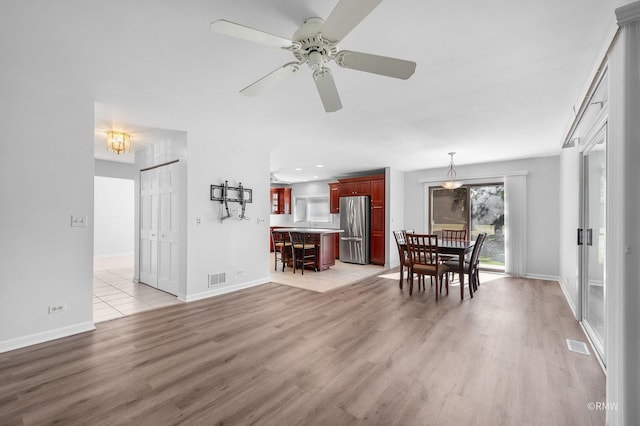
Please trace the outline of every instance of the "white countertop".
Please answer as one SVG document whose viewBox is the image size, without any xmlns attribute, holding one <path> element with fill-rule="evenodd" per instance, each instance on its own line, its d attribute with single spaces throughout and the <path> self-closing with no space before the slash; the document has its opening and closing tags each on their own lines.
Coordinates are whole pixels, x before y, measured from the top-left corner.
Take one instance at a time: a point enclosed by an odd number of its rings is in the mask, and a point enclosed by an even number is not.
<svg viewBox="0 0 640 426">
<path fill-rule="evenodd" d="M 297 232 L 312 233 L 323 234 L 336 233 L 340 233 L 345 232 L 340 229 L 322 228 L 297 228 L 275 228 L 274 231 L 281 232 Z"/>
</svg>

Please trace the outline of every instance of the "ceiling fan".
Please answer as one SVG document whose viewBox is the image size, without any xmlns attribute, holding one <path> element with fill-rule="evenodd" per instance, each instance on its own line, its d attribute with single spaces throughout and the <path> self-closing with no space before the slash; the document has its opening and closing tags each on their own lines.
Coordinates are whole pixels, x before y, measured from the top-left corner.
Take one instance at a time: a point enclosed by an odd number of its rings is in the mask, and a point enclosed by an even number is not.
<svg viewBox="0 0 640 426">
<path fill-rule="evenodd" d="M 292 40 L 222 19 L 212 22 L 210 26 L 211 31 L 271 46 L 278 47 L 291 51 L 297 60 L 285 64 L 240 91 L 244 95 L 253 96 L 283 80 L 297 71 L 306 63 L 313 72 L 314 81 L 326 112 L 334 112 L 343 108 L 330 69 L 324 65 L 333 60 L 341 67 L 407 80 L 415 71 L 416 63 L 410 61 L 364 53 L 338 49 L 338 43 L 376 7 L 380 4 L 382 0 L 340 0 L 326 20 L 315 17 L 308 18 L 293 35 Z"/>
</svg>

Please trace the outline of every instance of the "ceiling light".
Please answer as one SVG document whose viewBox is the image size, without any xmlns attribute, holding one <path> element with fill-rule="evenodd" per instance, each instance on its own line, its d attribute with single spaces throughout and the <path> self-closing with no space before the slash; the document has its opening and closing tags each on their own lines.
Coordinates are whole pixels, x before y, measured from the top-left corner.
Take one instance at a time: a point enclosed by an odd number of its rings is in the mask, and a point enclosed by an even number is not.
<svg viewBox="0 0 640 426">
<path fill-rule="evenodd" d="M 462 186 L 463 182 L 455 181 L 456 173 L 454 165 L 453 157 L 455 154 L 455 152 L 449 152 L 448 154 L 450 157 L 449 169 L 447 173 L 447 181 L 443 182 L 441 186 L 447 189 L 452 190 L 456 189 Z"/>
<path fill-rule="evenodd" d="M 297 168 L 294 170 L 299 171 L 303 170 L 301 169 L 303 168 Z"/>
<path fill-rule="evenodd" d="M 319 164 L 315 166 L 318 168 L 321 168 L 325 166 L 321 164 Z"/>
<path fill-rule="evenodd" d="M 107 133 L 106 146 L 108 151 L 114 152 L 117 154 L 126 153 L 130 153 L 130 135 L 122 132 L 117 132 L 110 129 Z"/>
</svg>

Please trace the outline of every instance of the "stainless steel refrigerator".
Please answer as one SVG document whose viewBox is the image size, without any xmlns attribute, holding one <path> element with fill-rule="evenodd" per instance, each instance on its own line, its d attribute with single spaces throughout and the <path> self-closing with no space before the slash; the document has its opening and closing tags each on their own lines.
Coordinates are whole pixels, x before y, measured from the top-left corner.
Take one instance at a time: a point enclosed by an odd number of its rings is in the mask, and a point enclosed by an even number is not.
<svg viewBox="0 0 640 426">
<path fill-rule="evenodd" d="M 341 235 L 340 242 L 340 260 L 344 262 L 362 264 L 370 264 L 370 201 L 368 196 L 340 197 L 340 228 L 344 231 Z"/>
</svg>

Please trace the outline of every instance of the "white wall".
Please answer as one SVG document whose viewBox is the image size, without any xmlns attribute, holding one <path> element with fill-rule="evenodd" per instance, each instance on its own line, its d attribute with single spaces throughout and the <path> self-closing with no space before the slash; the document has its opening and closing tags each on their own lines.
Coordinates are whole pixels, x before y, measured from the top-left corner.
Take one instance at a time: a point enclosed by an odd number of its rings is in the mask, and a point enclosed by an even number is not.
<svg viewBox="0 0 640 426">
<path fill-rule="evenodd" d="M 559 207 L 559 157 L 553 156 L 473 165 L 455 166 L 459 179 L 492 176 L 499 176 L 509 172 L 528 171 L 527 184 L 526 217 L 527 221 L 526 264 L 526 276 L 554 279 L 559 278 Z M 445 177 L 447 172 L 445 168 L 407 172 L 405 176 L 405 228 L 425 232 L 427 196 L 424 183 L 419 180 L 435 180 Z"/>
<path fill-rule="evenodd" d="M 92 312 L 93 213 L 93 101 L 80 95 L 72 95 L 65 91 L 52 89 L 49 83 L 35 83 L 19 77 L 15 78 L 0 71 L 0 126 L 2 133 L 0 144 L 0 197 L 2 205 L 0 209 L 0 320 L 0 352 L 93 329 Z M 88 216 L 88 227 L 71 227 L 71 215 Z M 66 305 L 66 312 L 48 314 L 49 305 Z"/>
<path fill-rule="evenodd" d="M 134 255 L 134 180 L 95 176 L 94 181 L 94 257 L 100 257 Z"/>
<path fill-rule="evenodd" d="M 95 176 L 107 177 L 134 180 L 138 172 L 135 165 L 136 164 L 120 162 L 103 160 L 94 159 L 95 169 Z M 135 154 L 126 154 L 135 156 Z"/>
<path fill-rule="evenodd" d="M 188 282 L 185 300 L 193 300 L 259 284 L 269 282 L 269 245 L 270 187 L 269 154 L 265 152 L 244 150 L 238 141 L 220 141 L 206 136 L 189 133 L 188 138 L 189 157 L 188 178 Z M 230 186 L 238 186 L 240 181 L 245 188 L 253 189 L 253 202 L 247 205 L 246 214 L 251 220 L 240 220 L 236 217 L 219 222 L 220 202 L 210 201 L 210 184 L 223 184 L 226 179 Z M 226 273 L 227 282 L 224 286 L 209 289 L 208 284 L 208 273 Z M 228 203 L 232 212 L 237 212 L 239 203 Z"/>
<path fill-rule="evenodd" d="M 386 213 L 388 217 L 387 226 L 387 239 L 388 243 L 387 250 L 387 265 L 392 268 L 400 265 L 399 261 L 397 245 L 392 231 L 406 229 L 405 225 L 405 173 L 395 169 L 388 169 L 386 176 Z"/>
<path fill-rule="evenodd" d="M 560 209 L 561 213 L 560 220 L 560 285 L 575 316 L 579 320 L 580 308 L 579 279 L 579 252 L 577 244 L 577 230 L 580 224 L 580 210 L 579 206 L 580 198 L 580 165 L 581 155 L 577 148 L 567 148 L 562 150 L 560 158 Z"/>
</svg>

